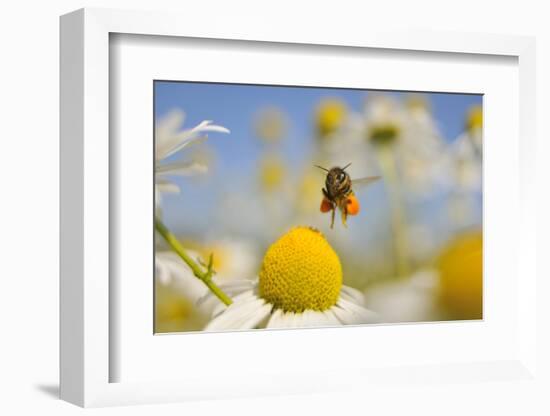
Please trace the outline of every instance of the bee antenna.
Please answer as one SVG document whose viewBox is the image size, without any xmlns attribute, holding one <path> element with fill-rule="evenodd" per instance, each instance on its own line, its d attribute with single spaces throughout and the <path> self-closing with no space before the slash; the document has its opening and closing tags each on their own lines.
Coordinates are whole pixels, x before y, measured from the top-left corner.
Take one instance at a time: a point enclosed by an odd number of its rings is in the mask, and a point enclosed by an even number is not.
<svg viewBox="0 0 550 416">
<path fill-rule="evenodd" d="M 329 172 L 329 170 L 323 167 L 317 165 L 313 165 L 316 167 L 327 172 Z"/>
<path fill-rule="evenodd" d="M 343 166 L 342 170 L 346 170 L 352 163 L 351 162 L 349 163 L 344 167 Z"/>
</svg>

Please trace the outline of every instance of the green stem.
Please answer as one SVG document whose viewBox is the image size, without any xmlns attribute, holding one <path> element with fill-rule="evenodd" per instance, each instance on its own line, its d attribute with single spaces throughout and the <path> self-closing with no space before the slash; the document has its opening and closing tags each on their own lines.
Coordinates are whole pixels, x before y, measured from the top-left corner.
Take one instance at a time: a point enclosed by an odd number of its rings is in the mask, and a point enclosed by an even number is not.
<svg viewBox="0 0 550 416">
<path fill-rule="evenodd" d="M 392 228 L 395 249 L 397 274 L 401 277 L 408 276 L 410 271 L 408 259 L 409 257 L 408 243 L 406 233 L 406 225 L 399 180 L 393 150 L 390 145 L 380 145 L 378 151 L 378 157 L 379 161 L 387 187 L 390 204 Z"/>
<path fill-rule="evenodd" d="M 195 276 L 203 282 L 212 292 L 215 295 L 226 305 L 230 305 L 232 302 L 231 298 L 228 296 L 213 282 L 212 277 L 214 273 L 213 267 L 213 257 L 211 254 L 210 256 L 206 271 L 203 271 L 199 265 L 188 255 L 182 245 L 163 223 L 157 218 L 155 221 L 155 228 L 173 250 L 190 268 Z"/>
</svg>

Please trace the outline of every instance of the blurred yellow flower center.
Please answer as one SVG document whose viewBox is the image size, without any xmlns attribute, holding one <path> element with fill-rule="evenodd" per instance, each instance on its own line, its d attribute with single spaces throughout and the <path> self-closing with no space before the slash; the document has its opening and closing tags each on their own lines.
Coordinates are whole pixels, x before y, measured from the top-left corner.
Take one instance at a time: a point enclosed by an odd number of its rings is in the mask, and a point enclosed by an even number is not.
<svg viewBox="0 0 550 416">
<path fill-rule="evenodd" d="M 406 101 L 406 106 L 407 106 L 409 110 L 414 111 L 421 110 L 419 111 L 424 111 L 429 110 L 429 103 L 425 97 L 421 95 L 415 94 L 410 96 L 409 96 L 407 100 Z"/>
<path fill-rule="evenodd" d="M 287 121 L 283 112 L 276 108 L 265 108 L 257 117 L 255 127 L 256 133 L 258 137 L 269 143 L 273 143 L 278 141 L 286 134 L 287 126 Z"/>
<path fill-rule="evenodd" d="M 371 126 L 368 133 L 368 137 L 374 144 L 378 145 L 389 144 L 393 142 L 398 136 L 400 132 L 399 126 L 393 123 L 389 122 L 387 123 L 382 123 Z"/>
<path fill-rule="evenodd" d="M 483 114 L 481 106 L 474 106 L 469 110 L 466 121 L 466 128 L 470 131 L 481 129 L 483 124 Z"/>
<path fill-rule="evenodd" d="M 276 157 L 267 157 L 262 163 L 260 167 L 260 182 L 262 186 L 265 191 L 272 191 L 278 188 L 282 185 L 284 179 L 285 173 L 285 168 L 282 161 Z"/>
<path fill-rule="evenodd" d="M 317 110 L 317 128 L 321 138 L 331 134 L 340 128 L 344 121 L 347 113 L 346 106 L 342 101 L 334 99 L 322 101 Z"/>
<path fill-rule="evenodd" d="M 291 230 L 270 246 L 264 257 L 259 276 L 259 286 L 260 296 L 277 308 L 292 312 L 301 312 L 305 310 L 312 310 L 323 311 L 337 303 L 342 283 L 342 270 L 339 257 L 319 231 L 306 227 L 298 227 Z"/>
<path fill-rule="evenodd" d="M 323 188 L 324 184 L 323 176 L 312 169 L 311 171 L 305 174 L 299 186 L 298 195 L 296 202 L 296 210 L 304 214 L 318 212 L 319 208 L 319 189 Z"/>
<path fill-rule="evenodd" d="M 437 263 L 441 278 L 440 285 L 440 295 L 442 303 L 452 314 L 452 319 L 482 319 L 483 265 L 483 241 L 481 232 L 472 232 L 461 236 L 451 243 L 440 256 Z"/>
</svg>

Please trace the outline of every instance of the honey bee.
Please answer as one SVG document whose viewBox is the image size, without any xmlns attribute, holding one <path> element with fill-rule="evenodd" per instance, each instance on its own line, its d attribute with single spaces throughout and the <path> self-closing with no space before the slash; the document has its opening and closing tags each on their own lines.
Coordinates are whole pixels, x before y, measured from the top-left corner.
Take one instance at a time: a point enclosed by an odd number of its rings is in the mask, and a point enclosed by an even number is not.
<svg viewBox="0 0 550 416">
<path fill-rule="evenodd" d="M 348 173 L 345 170 L 352 164 L 350 163 L 342 168 L 338 167 L 334 167 L 329 170 L 323 167 L 315 165 L 317 167 L 327 172 L 325 183 L 325 188 L 322 189 L 323 197 L 320 208 L 321 212 L 325 213 L 331 211 L 331 223 L 330 228 L 333 229 L 336 207 L 340 210 L 341 214 L 342 224 L 347 228 L 347 215 L 357 215 L 360 210 L 360 205 L 352 189 L 352 185 L 355 187 L 367 185 L 379 179 L 379 176 L 366 177 L 359 179 L 351 179 Z"/>
</svg>

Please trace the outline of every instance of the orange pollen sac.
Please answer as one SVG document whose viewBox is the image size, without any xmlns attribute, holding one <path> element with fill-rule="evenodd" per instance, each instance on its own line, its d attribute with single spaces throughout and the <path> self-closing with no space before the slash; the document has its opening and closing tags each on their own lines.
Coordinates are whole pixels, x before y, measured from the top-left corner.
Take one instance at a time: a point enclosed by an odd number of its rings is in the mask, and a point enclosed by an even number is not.
<svg viewBox="0 0 550 416">
<path fill-rule="evenodd" d="M 333 205 L 332 204 L 327 198 L 323 198 L 322 203 L 321 201 L 320 211 L 324 213 L 331 211 L 333 209 Z"/>
<path fill-rule="evenodd" d="M 350 215 L 355 215 L 359 214 L 360 206 L 359 202 L 356 197 L 353 194 L 348 197 L 347 202 L 347 213 Z"/>
</svg>

